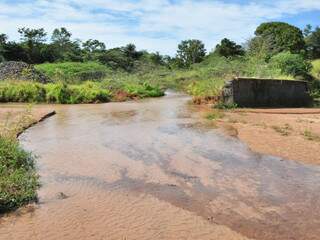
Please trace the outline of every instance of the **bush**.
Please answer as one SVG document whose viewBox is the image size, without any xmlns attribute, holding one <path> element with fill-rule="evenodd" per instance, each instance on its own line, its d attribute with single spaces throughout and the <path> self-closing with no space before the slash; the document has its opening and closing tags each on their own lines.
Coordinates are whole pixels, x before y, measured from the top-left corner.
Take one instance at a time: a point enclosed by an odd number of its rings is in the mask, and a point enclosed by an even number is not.
<svg viewBox="0 0 320 240">
<path fill-rule="evenodd" d="M 26 203 L 36 199 L 36 190 L 38 186 L 38 177 L 35 172 L 34 163 L 32 155 L 21 148 L 16 140 L 11 139 L 7 139 L 1 136 L 0 137 L 0 207 L 0 213 L 2 213 L 19 207 Z"/>
<path fill-rule="evenodd" d="M 22 82 L 18 81 L 20 82 L 2 82 L 0 85 L 0 102 L 44 102 L 46 94 L 42 84 L 27 82 Z"/>
<path fill-rule="evenodd" d="M 307 77 L 312 67 L 312 66 L 309 62 L 304 60 L 303 56 L 299 54 L 293 54 L 289 52 L 283 52 L 276 55 L 271 58 L 271 63 L 272 63 L 274 67 L 281 69 L 282 73 L 285 74 L 292 75 L 295 77 L 299 76 L 303 77 Z"/>
<path fill-rule="evenodd" d="M 92 82 L 88 82 L 80 85 L 74 85 L 70 86 L 70 97 L 68 101 L 68 103 L 74 104 L 81 103 L 93 103 L 104 102 L 108 102 L 110 98 L 110 93 L 109 91 L 105 89 L 101 89 L 101 85 Z"/>
<path fill-rule="evenodd" d="M 312 64 L 312 70 L 311 72 L 313 77 L 319 80 L 320 80 L 320 59 L 313 61 Z"/>
<path fill-rule="evenodd" d="M 70 97 L 70 93 L 68 88 L 66 84 L 58 83 L 56 84 L 48 84 L 44 86 L 43 86 L 46 92 L 46 96 L 45 101 L 48 103 L 60 103 L 65 104 L 63 103 L 68 103 Z"/>
<path fill-rule="evenodd" d="M 125 84 L 124 89 L 124 91 L 133 96 L 136 97 L 144 98 L 149 97 L 159 97 L 164 95 L 164 93 L 160 88 L 156 86 L 152 86 L 146 82 L 142 84 L 129 83 Z"/>
</svg>

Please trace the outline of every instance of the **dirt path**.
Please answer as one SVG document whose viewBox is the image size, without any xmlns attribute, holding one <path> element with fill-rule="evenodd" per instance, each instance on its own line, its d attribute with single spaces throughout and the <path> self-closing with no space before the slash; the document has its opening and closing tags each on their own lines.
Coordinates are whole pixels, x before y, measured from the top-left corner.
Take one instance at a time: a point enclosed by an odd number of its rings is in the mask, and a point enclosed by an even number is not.
<svg viewBox="0 0 320 240">
<path fill-rule="evenodd" d="M 298 161 L 310 164 L 320 164 L 320 109 L 246 109 L 226 112 L 224 117 L 220 122 L 221 125 L 241 140 L 248 144 L 252 151 Z"/>
<path fill-rule="evenodd" d="M 39 204 L 21 210 L 15 213 L 0 218 L 0 239 L 140 239 L 208 239 L 227 240 L 250 239 L 265 240 L 320 239 L 320 167 L 307 165 L 253 153 L 239 140 L 224 135 L 202 118 L 198 108 L 187 105 L 189 98 L 183 95 L 170 95 L 164 98 L 137 102 L 113 103 L 98 105 L 64 106 L 57 107 L 57 115 L 26 131 L 20 138 L 22 145 L 39 156 L 38 166 L 42 184 L 39 193 Z"/>
</svg>

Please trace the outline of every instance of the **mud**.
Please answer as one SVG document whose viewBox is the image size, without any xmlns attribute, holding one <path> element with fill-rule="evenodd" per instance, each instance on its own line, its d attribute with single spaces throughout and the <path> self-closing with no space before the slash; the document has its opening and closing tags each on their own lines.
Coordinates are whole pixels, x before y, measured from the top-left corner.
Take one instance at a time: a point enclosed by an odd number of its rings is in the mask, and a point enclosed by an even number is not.
<svg viewBox="0 0 320 240">
<path fill-rule="evenodd" d="M 282 239 L 320 239 L 320 167 L 284 160 L 280 158 L 256 154 L 250 151 L 247 146 L 235 138 L 226 136 L 202 119 L 198 108 L 188 105 L 189 97 L 172 93 L 163 98 L 137 102 L 113 103 L 98 105 L 61 106 L 56 108 L 58 114 L 31 128 L 21 135 L 20 139 L 24 147 L 32 151 L 39 156 L 37 161 L 42 184 L 39 193 L 39 204 L 6 216 L 2 216 L 0 222 L 0 239 L 229 239 L 257 239 L 261 240 Z"/>
</svg>

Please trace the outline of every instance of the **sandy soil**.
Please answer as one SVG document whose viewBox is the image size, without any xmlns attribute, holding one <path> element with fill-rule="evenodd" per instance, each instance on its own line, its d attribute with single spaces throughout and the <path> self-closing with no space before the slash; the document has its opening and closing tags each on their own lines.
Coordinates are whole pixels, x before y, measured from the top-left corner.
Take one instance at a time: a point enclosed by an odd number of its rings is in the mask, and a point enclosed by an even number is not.
<svg viewBox="0 0 320 240">
<path fill-rule="evenodd" d="M 234 111 L 227 111 L 222 119 L 220 119 L 218 125 L 223 127 L 224 131 L 231 135 L 236 136 L 241 140 L 248 144 L 252 151 L 280 157 L 286 159 L 294 160 L 310 164 L 320 164 L 320 109 L 243 109 Z"/>
<path fill-rule="evenodd" d="M 23 130 L 27 128 L 49 116 L 55 114 L 55 112 L 52 106 L 44 105 L 38 105 L 16 104 L 2 104 L 0 107 L 0 129 L 1 133 L 7 134 L 9 132 L 15 135 L 19 135 Z"/>
</svg>

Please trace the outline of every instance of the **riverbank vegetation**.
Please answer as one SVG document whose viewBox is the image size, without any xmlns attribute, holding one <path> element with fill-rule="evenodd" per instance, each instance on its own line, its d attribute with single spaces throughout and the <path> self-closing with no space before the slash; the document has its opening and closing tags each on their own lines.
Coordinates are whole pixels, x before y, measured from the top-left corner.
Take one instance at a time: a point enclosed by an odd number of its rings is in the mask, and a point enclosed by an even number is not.
<svg viewBox="0 0 320 240">
<path fill-rule="evenodd" d="M 16 138 L 17 134 L 26 126 L 30 124 L 31 118 L 29 110 L 22 114 L 14 121 L 12 121 L 13 116 L 8 115 L 5 117 L 1 115 L 0 121 L 1 125 L 0 132 L 0 214 L 17 208 L 26 203 L 36 200 L 36 191 L 39 185 L 38 176 L 36 173 L 34 162 L 34 156 L 30 153 L 22 149 Z"/>
<path fill-rule="evenodd" d="M 226 38 L 216 45 L 211 52 L 207 52 L 203 43 L 199 40 L 194 39 L 182 41 L 177 48 L 176 56 L 164 56 L 158 53 L 152 53 L 142 50 L 138 51 L 133 43 L 122 47 L 107 49 L 105 43 L 91 39 L 85 41 L 73 40 L 72 35 L 66 28 L 56 28 L 49 38 L 44 29 L 36 29 L 22 28 L 18 30 L 21 35 L 21 42 L 9 41 L 5 34 L 0 34 L 0 61 L 23 61 L 34 65 L 36 70 L 46 75 L 52 82 L 48 86 L 36 84 L 19 82 L 14 79 L 13 83 L 7 81 L 0 83 L 0 87 L 2 92 L 1 101 L 18 101 L 60 103 L 90 103 L 137 98 L 162 96 L 168 87 L 187 92 L 197 99 L 214 99 L 218 96 L 225 81 L 237 76 L 308 80 L 312 88 L 312 96 L 318 96 L 320 87 L 318 69 L 320 54 L 319 46 L 320 38 L 320 27 L 313 28 L 309 25 L 303 30 L 283 22 L 264 23 L 257 27 L 254 37 L 241 45 Z M 23 89 L 30 89 L 24 94 Z M 17 90 L 19 84 L 24 86 Z M 83 95 L 78 97 L 73 96 L 76 94 Z"/>
</svg>

